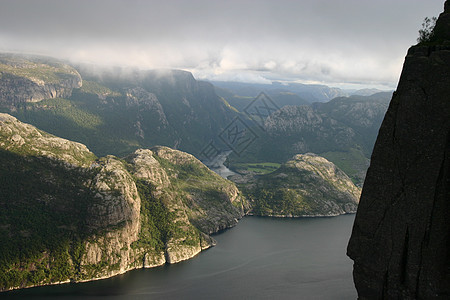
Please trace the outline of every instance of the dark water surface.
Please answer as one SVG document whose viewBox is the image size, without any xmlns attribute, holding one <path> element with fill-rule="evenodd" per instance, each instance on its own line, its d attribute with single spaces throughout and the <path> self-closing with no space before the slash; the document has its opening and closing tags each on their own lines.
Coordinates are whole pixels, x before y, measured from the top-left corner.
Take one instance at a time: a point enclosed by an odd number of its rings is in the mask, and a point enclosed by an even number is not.
<svg viewBox="0 0 450 300">
<path fill-rule="evenodd" d="M 169 265 L 152 269 L 136 270 L 108 279 L 86 283 L 34 288 L 0 294 L 0 298 L 63 299 L 356 299 L 356 293 L 352 281 L 352 261 L 345 256 L 346 247 L 351 231 L 354 214 L 329 218 L 312 218 L 284 219 L 253 217 L 245 217 L 236 227 L 215 236 L 218 245 L 187 261 L 174 265 Z"/>
</svg>

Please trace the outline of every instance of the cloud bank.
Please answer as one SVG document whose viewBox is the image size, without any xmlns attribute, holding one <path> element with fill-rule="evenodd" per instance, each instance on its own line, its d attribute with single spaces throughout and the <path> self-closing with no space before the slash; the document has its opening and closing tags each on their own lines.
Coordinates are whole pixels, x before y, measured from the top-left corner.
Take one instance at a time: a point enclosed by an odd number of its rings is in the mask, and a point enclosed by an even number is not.
<svg viewBox="0 0 450 300">
<path fill-rule="evenodd" d="M 0 51 L 36 53 L 77 61 L 108 65 L 119 65 L 143 68 L 176 68 L 192 71 L 196 77 L 201 79 L 242 81 L 267 83 L 276 80 L 322 83 L 334 86 L 350 84 L 395 88 L 407 48 L 416 42 L 417 32 L 425 16 L 436 16 L 442 11 L 443 1 L 433 0 L 381 0 L 377 1 L 355 0 L 304 0 L 300 1 L 282 0 L 233 0 L 229 1 L 199 0 L 144 1 L 134 0 L 66 0 L 1 0 L 0 5 Z"/>
</svg>

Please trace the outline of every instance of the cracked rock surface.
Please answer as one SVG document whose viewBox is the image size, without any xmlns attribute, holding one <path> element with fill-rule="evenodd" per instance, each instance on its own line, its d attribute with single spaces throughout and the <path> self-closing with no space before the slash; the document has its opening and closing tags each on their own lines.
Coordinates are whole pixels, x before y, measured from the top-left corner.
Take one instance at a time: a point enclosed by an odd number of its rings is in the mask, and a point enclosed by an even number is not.
<svg viewBox="0 0 450 300">
<path fill-rule="evenodd" d="M 450 4 L 447 0 L 444 13 L 440 15 L 435 28 L 435 37 L 431 42 L 414 46 L 408 51 L 398 87 L 392 99 L 379 133 L 372 156 L 371 164 L 365 181 L 347 253 L 354 262 L 354 280 L 360 299 L 448 299 L 450 295 L 450 175 Z"/>
</svg>

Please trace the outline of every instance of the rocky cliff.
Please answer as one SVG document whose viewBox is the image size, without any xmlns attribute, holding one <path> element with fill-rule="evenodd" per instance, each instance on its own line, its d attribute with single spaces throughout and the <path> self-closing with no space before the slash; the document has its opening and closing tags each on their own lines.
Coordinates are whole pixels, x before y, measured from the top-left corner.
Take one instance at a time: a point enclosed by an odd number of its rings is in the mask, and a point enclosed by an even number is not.
<svg viewBox="0 0 450 300">
<path fill-rule="evenodd" d="M 145 70 L 73 65 L 67 65 L 53 58 L 46 58 L 0 53 L 0 112 L 11 114 L 23 122 L 28 123 L 57 136 L 83 143 L 99 156 L 104 156 L 110 154 L 123 156 L 139 148 L 148 148 L 159 144 L 198 155 L 211 140 L 217 140 L 219 146 L 222 140 L 217 136 L 238 114 L 222 98 L 217 96 L 213 86 L 209 83 L 196 80 L 190 72 L 176 70 Z"/>
<path fill-rule="evenodd" d="M 248 209 L 248 205 L 234 184 L 218 176 L 191 155 L 164 147 L 137 150 L 123 159 L 111 156 L 98 159 L 84 145 L 56 137 L 21 122 L 8 114 L 0 114 L 0 240 L 0 290 L 69 281 L 85 281 L 113 276 L 135 268 L 149 267 L 178 262 L 192 257 L 215 243 L 209 234 L 235 225 Z"/>
<path fill-rule="evenodd" d="M 360 189 L 354 185 L 347 175 L 333 164 L 324 158 L 313 154 L 296 155 L 272 173 L 258 176 L 244 184 L 240 185 L 251 200 L 254 214 L 260 215 L 296 217 L 301 216 L 334 216 L 347 213 L 355 213 L 360 195 Z"/>
<path fill-rule="evenodd" d="M 81 76 L 75 69 L 65 64 L 53 61 L 49 61 L 44 58 L 33 58 L 28 59 L 24 57 L 15 55 L 1 54 L 0 57 L 0 105 L 15 107 L 22 103 L 31 102 L 37 102 L 46 99 L 60 97 L 70 97 L 74 88 L 80 88 L 82 84 Z"/>
<path fill-rule="evenodd" d="M 378 135 L 363 190 L 348 248 L 348 254 L 354 261 L 354 280 L 360 299 L 450 299 L 450 293 L 450 97 L 450 2 L 446 0 L 444 12 L 439 16 L 431 39 L 410 48 L 406 57 L 397 90 L 394 94 Z"/>
<path fill-rule="evenodd" d="M 369 161 L 378 130 L 388 106 L 392 93 L 385 92 L 367 96 L 356 96 L 336 98 L 326 103 L 316 103 L 310 106 L 285 106 L 269 115 L 264 122 L 264 130 L 240 157 L 228 157 L 232 168 L 234 163 L 244 162 L 272 162 L 283 163 L 295 154 L 312 152 L 324 157 L 331 161 L 344 171 L 357 184 L 362 186 Z"/>
</svg>

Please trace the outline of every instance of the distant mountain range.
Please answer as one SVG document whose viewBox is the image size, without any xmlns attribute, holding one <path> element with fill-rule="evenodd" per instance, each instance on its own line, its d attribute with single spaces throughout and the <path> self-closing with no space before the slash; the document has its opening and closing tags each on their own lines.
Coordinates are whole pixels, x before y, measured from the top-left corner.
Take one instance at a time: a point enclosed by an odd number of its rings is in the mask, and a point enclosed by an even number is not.
<svg viewBox="0 0 450 300">
<path fill-rule="evenodd" d="M 282 86 L 266 90 L 256 85 L 239 84 L 239 91 L 195 80 L 190 72 L 171 70 L 142 71 L 131 69 L 73 65 L 49 58 L 0 54 L 0 116 L 0 290 L 61 282 L 90 280 L 112 276 L 132 269 L 178 262 L 191 257 L 215 243 L 208 235 L 236 224 L 239 218 L 250 211 L 257 215 L 288 216 L 327 216 L 354 212 L 357 205 L 360 188 L 354 185 L 362 183 L 375 137 L 390 98 L 391 93 L 380 93 L 369 96 L 336 97 L 329 101 L 310 103 L 311 98 L 304 93 L 305 99 Z M 212 172 L 197 158 L 214 160 L 215 155 L 232 150 L 227 163 L 241 174 L 238 185 Z M 292 86 L 325 99 L 341 91 L 323 86 Z M 194 155 L 170 148 L 182 149 Z"/>
<path fill-rule="evenodd" d="M 229 166 L 233 169 L 235 164 L 253 162 L 271 162 L 282 163 L 289 159 L 295 154 L 312 152 L 320 155 L 333 162 L 342 169 L 358 184 L 362 185 L 369 162 L 370 157 L 380 124 L 381 124 L 393 93 L 385 92 L 367 96 L 339 97 L 325 103 L 315 103 L 311 105 L 284 106 L 263 120 L 259 120 L 258 125 L 253 125 L 254 129 L 247 132 L 247 137 L 254 136 L 254 142 L 238 155 L 230 155 L 228 160 Z M 254 124 L 257 119 L 255 115 L 249 115 L 252 120 L 248 124 Z"/>
<path fill-rule="evenodd" d="M 316 102 L 327 102 L 337 97 L 350 96 L 354 95 L 367 96 L 382 92 L 389 92 L 372 88 L 356 90 L 345 90 L 334 87 L 329 87 L 325 85 L 293 83 L 281 83 L 276 81 L 271 84 L 243 83 L 239 82 L 227 82 L 213 81 L 211 82 L 216 88 L 216 90 L 219 95 L 223 96 L 229 100 L 226 96 L 234 95 L 235 97 L 248 98 L 246 97 L 255 98 L 259 93 L 264 92 L 275 99 L 284 95 L 290 95 L 291 99 L 283 101 L 281 101 L 282 105 L 301 105 Z"/>
<path fill-rule="evenodd" d="M 209 83 L 195 80 L 191 73 L 177 70 L 160 70 L 144 71 L 122 68 L 101 68 L 90 65 L 70 65 L 51 58 L 0 54 L 0 111 L 11 114 L 21 120 L 58 136 L 83 143 L 97 155 L 125 155 L 137 149 L 161 145 L 185 151 L 202 159 L 206 148 L 212 156 L 233 147 L 226 135 L 236 143 L 243 144 L 242 135 L 231 134 L 232 130 L 252 136 L 244 152 L 236 156 L 231 155 L 228 162 L 232 167 L 233 162 L 284 162 L 299 153 L 313 152 L 325 156 L 341 168 L 358 183 L 362 183 L 376 134 L 392 93 L 379 93 L 369 96 L 346 96 L 346 91 L 321 85 L 287 84 L 275 83 L 268 85 L 228 82 Z M 254 100 L 263 91 L 271 105 L 269 113 L 262 115 L 255 111 Z M 376 90 L 365 90 L 358 93 L 368 94 Z"/>
</svg>

